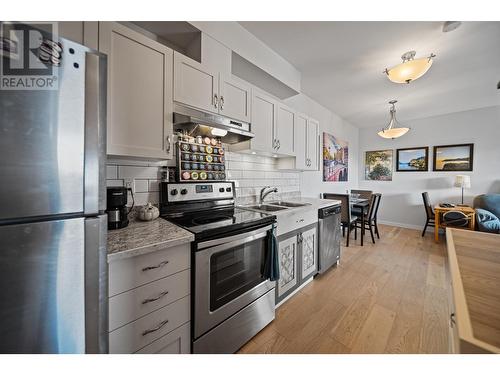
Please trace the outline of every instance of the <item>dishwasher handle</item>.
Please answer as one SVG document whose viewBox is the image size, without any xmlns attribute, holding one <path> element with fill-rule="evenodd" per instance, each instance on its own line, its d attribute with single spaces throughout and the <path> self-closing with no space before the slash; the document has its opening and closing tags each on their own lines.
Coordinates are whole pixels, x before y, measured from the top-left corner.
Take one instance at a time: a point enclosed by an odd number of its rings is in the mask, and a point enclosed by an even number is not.
<svg viewBox="0 0 500 375">
<path fill-rule="evenodd" d="M 319 209 L 318 213 L 318 217 L 321 219 L 341 213 L 341 205 L 337 205 L 335 206 L 331 206 L 320 209 Z"/>
</svg>

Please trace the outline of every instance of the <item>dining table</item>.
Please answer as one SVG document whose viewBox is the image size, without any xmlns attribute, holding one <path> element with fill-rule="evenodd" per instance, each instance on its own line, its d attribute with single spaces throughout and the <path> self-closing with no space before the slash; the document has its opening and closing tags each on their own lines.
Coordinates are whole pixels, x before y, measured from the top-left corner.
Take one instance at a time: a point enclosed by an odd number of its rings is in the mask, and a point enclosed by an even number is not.
<svg viewBox="0 0 500 375">
<path fill-rule="evenodd" d="M 350 198 L 350 204 L 351 208 L 355 208 L 361 210 L 361 246 L 363 246 L 363 242 L 365 230 L 365 216 L 367 212 L 370 205 L 369 199 L 361 198 Z"/>
</svg>

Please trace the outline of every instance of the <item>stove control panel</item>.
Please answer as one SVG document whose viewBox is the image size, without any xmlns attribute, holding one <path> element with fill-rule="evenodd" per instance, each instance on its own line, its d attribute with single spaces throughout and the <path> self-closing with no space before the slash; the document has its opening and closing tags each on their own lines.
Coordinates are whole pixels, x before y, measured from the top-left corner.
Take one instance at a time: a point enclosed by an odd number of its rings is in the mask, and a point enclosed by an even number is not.
<svg viewBox="0 0 500 375">
<path fill-rule="evenodd" d="M 203 183 L 168 183 L 168 202 L 180 202 L 200 200 L 229 199 L 234 199 L 234 193 L 233 184 L 230 182 L 207 182 Z"/>
</svg>

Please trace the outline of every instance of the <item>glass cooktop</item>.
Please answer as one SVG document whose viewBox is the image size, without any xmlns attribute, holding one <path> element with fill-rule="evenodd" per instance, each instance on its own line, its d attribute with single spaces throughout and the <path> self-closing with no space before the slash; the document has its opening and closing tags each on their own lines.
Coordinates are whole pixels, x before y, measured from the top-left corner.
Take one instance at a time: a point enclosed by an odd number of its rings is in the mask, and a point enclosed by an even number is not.
<svg viewBox="0 0 500 375">
<path fill-rule="evenodd" d="M 273 223 L 276 219 L 276 216 L 267 214 L 235 208 L 227 209 L 215 209 L 206 211 L 187 213 L 179 217 L 166 217 L 164 218 L 192 232 L 198 237 L 205 237 L 217 234 L 225 233 L 261 224 Z"/>
</svg>

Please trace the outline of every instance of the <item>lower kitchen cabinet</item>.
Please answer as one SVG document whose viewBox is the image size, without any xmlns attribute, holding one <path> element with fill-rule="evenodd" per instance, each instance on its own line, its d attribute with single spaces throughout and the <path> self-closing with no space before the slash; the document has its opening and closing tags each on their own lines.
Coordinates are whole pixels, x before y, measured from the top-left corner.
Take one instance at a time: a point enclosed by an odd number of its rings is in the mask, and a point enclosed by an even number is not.
<svg viewBox="0 0 500 375">
<path fill-rule="evenodd" d="M 109 354 L 154 353 L 190 353 L 190 321 L 191 309 L 190 282 L 191 278 L 190 265 L 190 244 L 183 244 L 176 246 L 163 248 L 151 253 L 111 261 L 109 267 Z"/>
<path fill-rule="evenodd" d="M 279 255 L 280 278 L 278 281 L 278 286 L 277 291 L 278 297 L 283 295 L 290 290 L 295 288 L 298 284 L 297 269 L 297 254 L 298 246 L 297 235 L 294 235 L 279 241 L 278 249 Z"/>
<path fill-rule="evenodd" d="M 276 303 L 280 302 L 292 293 L 311 277 L 317 273 L 318 244 L 317 241 L 317 222 L 293 231 L 283 234 L 278 237 L 278 250 L 280 273 L 280 278 L 277 282 L 276 295 Z"/>
<path fill-rule="evenodd" d="M 137 354 L 185 354 L 190 352 L 191 339 L 190 338 L 190 323 L 187 323 L 182 326 L 176 329 L 164 336 L 158 339 L 140 350 L 135 353 Z"/>
<path fill-rule="evenodd" d="M 318 260 L 317 228 L 314 227 L 310 229 L 305 231 L 300 234 L 301 256 L 301 282 L 306 280 L 317 272 L 318 268 L 317 266 Z"/>
</svg>

